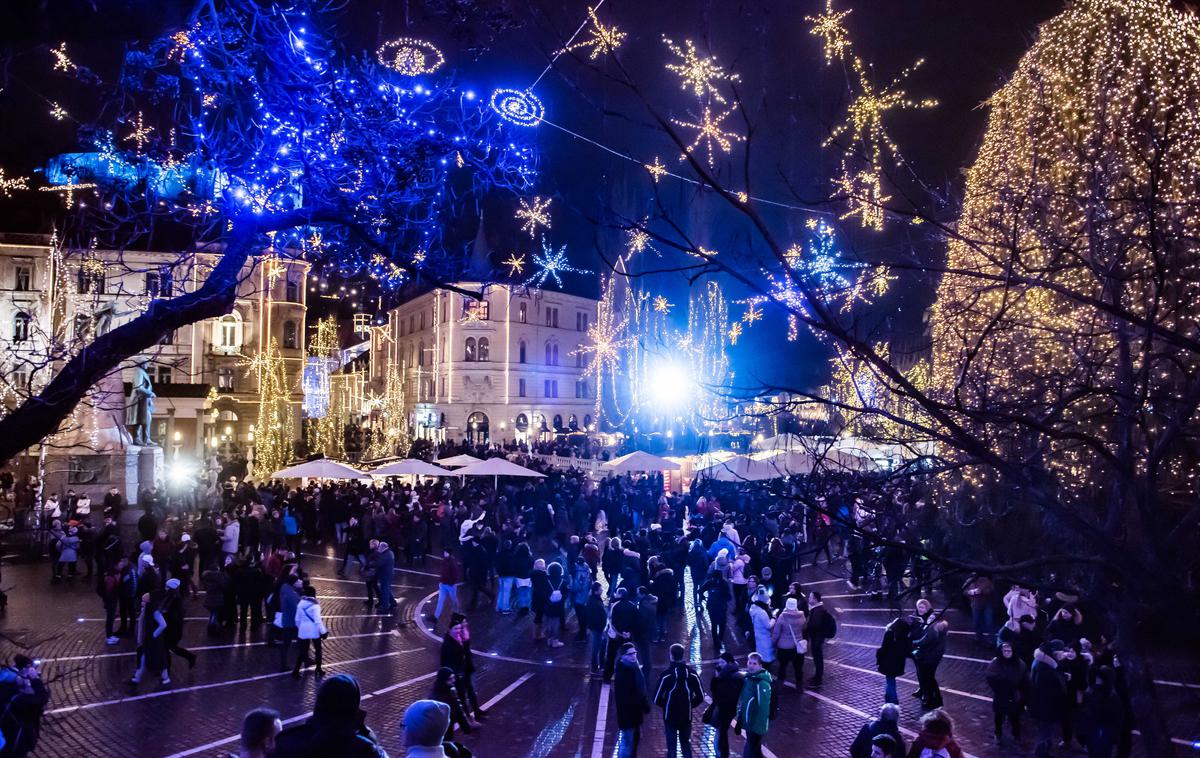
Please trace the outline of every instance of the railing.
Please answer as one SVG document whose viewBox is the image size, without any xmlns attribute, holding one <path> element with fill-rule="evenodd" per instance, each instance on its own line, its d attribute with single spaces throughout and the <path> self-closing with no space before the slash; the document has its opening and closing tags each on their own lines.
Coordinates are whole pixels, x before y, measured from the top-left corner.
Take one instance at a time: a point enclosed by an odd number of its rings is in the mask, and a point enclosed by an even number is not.
<svg viewBox="0 0 1200 758">
<path fill-rule="evenodd" d="M 593 458 L 587 458 L 565 457 L 556 455 L 528 454 L 528 456 L 542 461 L 560 469 L 572 469 L 586 471 L 592 474 L 601 475 L 607 472 L 602 468 L 605 461 Z"/>
</svg>

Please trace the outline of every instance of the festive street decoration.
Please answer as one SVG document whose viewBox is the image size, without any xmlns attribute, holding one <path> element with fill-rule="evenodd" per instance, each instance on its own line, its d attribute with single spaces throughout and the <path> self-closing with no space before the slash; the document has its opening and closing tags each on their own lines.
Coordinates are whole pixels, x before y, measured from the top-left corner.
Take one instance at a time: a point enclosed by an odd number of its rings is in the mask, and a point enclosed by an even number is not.
<svg viewBox="0 0 1200 758">
<path fill-rule="evenodd" d="M 337 320 L 331 316 L 318 320 L 309 348 L 309 357 L 304 384 L 305 398 L 305 412 L 308 419 L 308 442 L 310 452 L 320 452 L 329 457 L 339 457 L 343 447 L 341 424 L 333 406 L 334 396 L 332 374 L 339 366 L 338 353 L 340 347 L 337 334 Z"/>
<path fill-rule="evenodd" d="M 850 46 L 850 40 L 843 21 L 853 10 L 835 11 L 833 5 L 833 0 L 826 0 L 825 12 L 817 16 L 806 16 L 805 20 L 811 23 L 810 34 L 822 37 L 826 63 L 829 66 L 835 58 L 841 58 Z"/>
<path fill-rule="evenodd" d="M 623 355 L 628 348 L 632 346 L 634 337 L 629 333 L 629 315 L 619 313 L 615 299 L 614 277 L 609 277 L 603 284 L 595 321 L 587 329 L 589 342 L 574 352 L 585 357 L 584 379 L 594 379 L 596 383 L 596 394 L 594 416 L 598 422 L 604 417 L 605 388 L 613 388 L 617 384 Z"/>
<path fill-rule="evenodd" d="M 377 49 L 377 57 L 380 63 L 403 75 L 412 77 L 431 74 L 441 68 L 445 62 L 443 54 L 432 44 L 423 40 L 405 37 L 386 42 Z"/>
<path fill-rule="evenodd" d="M 65 183 L 60 185 L 53 185 L 39 188 L 39 191 L 48 192 L 60 192 L 64 193 L 64 201 L 66 208 L 70 209 L 75 205 L 74 192 L 78 190 L 96 188 L 96 183 L 78 183 L 69 177 Z"/>
<path fill-rule="evenodd" d="M 668 173 L 666 166 L 661 162 L 660 158 L 655 157 L 654 162 L 650 164 L 643 164 L 644 166 L 651 175 L 655 183 L 658 183 L 661 178 Z"/>
<path fill-rule="evenodd" d="M 52 70 L 69 73 L 75 70 L 77 66 L 70 58 L 67 51 L 66 42 L 60 43 L 59 47 L 50 51 L 55 60 Z"/>
<path fill-rule="evenodd" d="M 56 120 L 62 121 L 69 117 L 68 112 L 60 105 L 56 102 L 51 102 L 50 115 Z"/>
<path fill-rule="evenodd" d="M 367 450 L 368 457 L 374 459 L 403 455 L 407 450 L 411 441 L 408 431 L 406 401 L 403 378 L 399 366 L 389 361 L 387 369 L 383 396 L 371 405 L 371 440 Z"/>
<path fill-rule="evenodd" d="M 4 197 L 11 197 L 12 190 L 29 190 L 28 184 L 29 177 L 14 177 L 10 178 L 6 177 L 4 169 L 0 166 L 0 194 Z"/>
<path fill-rule="evenodd" d="M 545 109 L 541 101 L 530 90 L 520 91 L 512 89 L 501 88 L 494 91 L 490 99 L 490 106 L 496 113 L 509 122 L 519 126 L 532 127 L 536 126 L 543 120 Z"/>
<path fill-rule="evenodd" d="M 535 237 L 540 227 L 551 228 L 551 221 L 548 211 L 551 200 L 547 198 L 535 197 L 530 201 L 522 197 L 519 201 L 520 207 L 515 214 L 515 218 L 524 220 L 521 229 L 529 233 L 531 238 Z"/>
<path fill-rule="evenodd" d="M 727 72 L 718 65 L 715 57 L 704 57 L 699 55 L 692 40 L 686 40 L 682 48 L 670 39 L 664 37 L 664 42 L 670 51 L 680 58 L 678 62 L 666 64 L 666 68 L 680 76 L 682 89 L 691 91 L 699 99 L 703 101 L 711 100 L 724 105 L 726 101 L 717 84 L 721 82 L 733 83 L 740 80 L 739 75 Z"/>
<path fill-rule="evenodd" d="M 509 268 L 509 277 L 520 275 L 523 271 L 525 266 L 525 257 L 512 252 L 509 257 L 501 263 Z"/>
<path fill-rule="evenodd" d="M 651 238 L 649 234 L 644 230 L 640 228 L 637 228 L 628 230 L 628 254 L 632 256 L 647 249 Z"/>
<path fill-rule="evenodd" d="M 126 141 L 132 141 L 135 145 L 137 154 L 142 154 L 149 141 L 149 134 L 155 130 L 144 123 L 143 113 L 139 111 L 133 120 L 131 126 L 131 132 L 123 139 Z"/>
<path fill-rule="evenodd" d="M 254 438 L 255 454 L 255 465 L 259 471 L 270 473 L 281 469 L 291 460 L 293 440 L 295 436 L 293 417 L 290 401 L 292 389 L 288 379 L 288 366 L 278 347 L 276 340 L 272 337 L 265 348 L 247 362 L 248 376 L 254 379 L 258 386 L 258 412 Z"/>
<path fill-rule="evenodd" d="M 657 312 L 663 314 L 669 314 L 674 305 L 664 296 L 659 295 L 654 297 L 653 302 L 653 309 Z"/>
<path fill-rule="evenodd" d="M 714 116 L 710 108 L 706 105 L 698 122 L 685 121 L 680 119 L 670 119 L 675 125 L 696 130 L 695 138 L 686 148 L 686 153 L 695 153 L 697 148 L 703 146 L 707 157 L 707 163 L 711 169 L 715 166 L 714 146 L 726 154 L 731 153 L 733 141 L 744 141 L 744 137 L 736 133 L 722 128 L 722 121 L 734 112 L 733 107 Z M 681 154 L 681 160 L 687 157 Z"/>
<path fill-rule="evenodd" d="M 602 55 L 614 52 L 621 44 L 627 35 L 623 32 L 618 31 L 616 27 L 605 27 L 598 18 L 594 8 L 588 7 L 588 13 L 590 24 L 589 29 L 590 35 L 584 39 L 565 46 L 560 52 L 568 52 L 583 49 L 589 49 L 589 60 L 595 60 Z"/>
<path fill-rule="evenodd" d="M 551 278 L 559 288 L 563 285 L 561 275 L 569 273 L 587 274 L 592 272 L 572 267 L 566 257 L 566 245 L 564 244 L 556 251 L 548 243 L 544 236 L 542 240 L 542 254 L 533 253 L 533 264 L 539 270 L 526 282 L 526 286 L 541 287 Z"/>
</svg>

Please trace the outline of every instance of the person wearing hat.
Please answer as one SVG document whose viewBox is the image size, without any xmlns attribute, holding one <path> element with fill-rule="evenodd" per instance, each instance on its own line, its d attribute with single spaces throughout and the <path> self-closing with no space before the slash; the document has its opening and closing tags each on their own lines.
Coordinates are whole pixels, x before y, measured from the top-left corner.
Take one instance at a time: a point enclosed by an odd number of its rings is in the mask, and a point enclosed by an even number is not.
<svg viewBox="0 0 1200 758">
<path fill-rule="evenodd" d="M 481 727 L 480 723 L 471 717 L 467 706 L 464 701 L 459 681 L 451 668 L 443 666 L 437 670 L 430 697 L 435 700 L 446 704 L 449 708 L 450 717 L 448 726 L 444 736 L 448 739 L 452 734 L 455 726 L 468 734 Z"/>
<path fill-rule="evenodd" d="M 442 744 L 450 723 L 450 709 L 448 705 L 437 700 L 425 699 L 414 702 L 405 710 L 402 723 L 406 749 L 405 758 L 446 758 L 447 754 Z"/>
<path fill-rule="evenodd" d="M 184 531 L 181 536 L 178 546 L 174 550 L 172 568 L 172 574 L 181 581 L 181 594 L 188 591 L 193 597 L 197 594 L 193 580 L 193 568 L 197 554 L 197 547 L 190 534 Z"/>
<path fill-rule="evenodd" d="M 70 526 L 65 535 L 59 538 L 58 573 L 60 577 L 64 575 L 64 568 L 67 576 L 73 581 L 77 570 L 78 552 L 81 542 L 79 535 L 79 530 L 77 526 Z"/>
<path fill-rule="evenodd" d="M 169 671 L 170 654 L 175 654 L 188 662 L 189 668 L 194 668 L 197 659 L 195 654 L 181 646 L 183 631 L 184 616 L 183 597 L 180 590 L 181 582 L 179 578 L 171 578 L 165 584 L 166 589 L 161 602 L 161 611 L 166 622 L 166 629 L 163 635 L 164 645 L 167 652 L 167 663 Z"/>
<path fill-rule="evenodd" d="M 793 666 L 797 690 L 802 693 L 804 689 L 803 673 L 804 657 L 807 647 L 807 642 L 804 637 L 806 615 L 800 611 L 797 599 L 793 597 L 786 600 L 784 608 L 776 619 L 771 631 L 771 638 L 776 650 L 776 656 L 779 662 L 779 677 L 781 681 L 785 680 L 788 666 Z"/>
<path fill-rule="evenodd" d="M 724 648 L 729 611 L 729 605 L 733 598 L 729 584 L 722 573 L 720 564 L 724 557 L 718 556 L 715 568 L 709 571 L 701 589 L 701 599 L 705 605 L 709 619 L 713 637 L 714 651 L 720 653 Z"/>
<path fill-rule="evenodd" d="M 771 617 L 770 606 L 770 595 L 765 587 L 760 587 L 755 592 L 751 599 L 748 611 L 752 627 L 755 650 L 759 653 L 765 668 L 770 669 L 770 665 L 775 661 L 775 647 L 772 633 L 774 621 Z"/>
<path fill-rule="evenodd" d="M 460 613 L 454 613 L 451 617 L 448 630 L 443 638 L 440 657 L 441 666 L 451 669 L 455 675 L 459 692 L 464 706 L 469 714 L 473 713 L 476 720 L 484 720 L 485 714 L 479 705 L 472 678 L 475 671 L 475 662 L 471 647 L 469 626 L 466 616 Z"/>
<path fill-rule="evenodd" d="M 277 736 L 272 758 L 325 758 L 332 755 L 341 758 L 385 758 L 387 754 L 379 744 L 375 734 L 365 725 L 365 712 L 360 709 L 361 695 L 357 681 L 349 675 L 338 674 L 323 681 L 318 690 L 312 716 L 303 723 L 286 729 Z"/>
<path fill-rule="evenodd" d="M 716 669 L 709 683 L 709 695 L 705 699 L 709 706 L 705 713 L 703 720 L 717 731 L 718 758 L 726 758 L 730 755 L 728 731 L 733 721 L 737 716 L 738 704 L 743 685 L 743 677 L 738 664 L 732 653 L 726 652 L 721 654 Z"/>
<path fill-rule="evenodd" d="M 1063 672 L 1059 670 L 1059 662 L 1065 655 L 1065 646 L 1060 640 L 1049 640 L 1034 651 L 1034 661 L 1030 672 L 1028 694 L 1028 712 L 1034 723 L 1035 737 L 1035 754 L 1040 758 L 1050 755 L 1057 729 L 1067 711 L 1067 682 Z"/>
<path fill-rule="evenodd" d="M 618 733 L 618 757 L 623 758 L 634 758 L 637 754 L 638 745 L 640 740 L 640 729 L 646 715 L 650 710 L 650 704 L 646 695 L 646 684 L 638 658 L 637 646 L 630 642 L 625 642 L 620 646 L 613 688 L 617 713 Z"/>
</svg>

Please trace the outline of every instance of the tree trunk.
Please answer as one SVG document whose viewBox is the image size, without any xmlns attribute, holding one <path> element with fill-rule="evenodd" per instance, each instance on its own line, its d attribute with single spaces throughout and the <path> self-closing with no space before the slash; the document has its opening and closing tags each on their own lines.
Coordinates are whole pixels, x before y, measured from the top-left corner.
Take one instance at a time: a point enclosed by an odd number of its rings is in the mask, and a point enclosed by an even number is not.
<svg viewBox="0 0 1200 758">
<path fill-rule="evenodd" d="M 1116 650 L 1129 692 L 1135 728 L 1139 730 L 1146 754 L 1153 756 L 1171 756 L 1176 753 L 1157 693 L 1149 663 L 1149 654 L 1139 635 L 1135 610 L 1130 607 L 1131 601 L 1127 598 L 1121 598 L 1113 608 L 1113 615 L 1117 631 Z"/>
<path fill-rule="evenodd" d="M 55 432 L 92 386 L 126 360 L 156 345 L 168 333 L 189 324 L 230 312 L 235 302 L 242 270 L 251 248 L 252 233 L 244 232 L 233 237 L 201 287 L 194 291 L 169 300 L 154 300 L 141 315 L 87 344 L 59 370 L 40 394 L 30 397 L 0 420 L 0 462 L 5 462 Z"/>
</svg>

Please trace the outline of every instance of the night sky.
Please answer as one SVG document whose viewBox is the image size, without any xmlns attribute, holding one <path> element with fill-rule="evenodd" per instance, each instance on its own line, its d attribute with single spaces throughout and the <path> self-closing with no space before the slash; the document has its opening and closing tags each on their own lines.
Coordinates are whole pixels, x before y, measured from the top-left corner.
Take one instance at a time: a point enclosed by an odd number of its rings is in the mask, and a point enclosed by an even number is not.
<svg viewBox="0 0 1200 758">
<path fill-rule="evenodd" d="M 663 66 L 672 58 L 660 38 L 689 39 L 741 74 L 737 89 L 754 129 L 749 162 L 752 194 L 832 211 L 838 208 L 823 205 L 841 150 L 820 145 L 845 111 L 848 72 L 839 62 L 827 67 L 819 39 L 809 34 L 805 16 L 820 13 L 825 0 L 672 1 L 606 0 L 600 18 L 628 33 L 619 56 L 652 106 L 669 117 L 688 118 L 695 100 Z M 872 65 L 876 81 L 883 84 L 919 57 L 927 62 L 904 85 L 912 98 L 938 98 L 937 109 L 892 113 L 887 124 L 909 164 L 895 188 L 917 199 L 926 211 L 951 220 L 962 170 L 972 160 L 986 121 L 985 98 L 1005 80 L 1040 23 L 1063 8 L 1060 0 L 891 0 L 841 0 L 836 7 L 853 10 L 847 21 L 857 54 Z M 613 221 L 650 214 L 653 186 L 644 169 L 566 134 L 566 129 L 648 162 L 657 156 L 675 169 L 676 153 L 650 124 L 644 102 L 604 78 L 613 64 L 600 62 L 598 71 L 565 54 L 538 85 L 548 121 L 537 132 L 544 176 L 536 193 L 554 198 L 552 240 L 556 246 L 567 243 L 573 265 L 600 271 L 623 249 L 624 234 L 611 228 Z M 50 75 L 50 48 L 66 39 L 74 60 L 106 74 L 114 69 L 127 43 L 181 27 L 192 4 L 165 0 L 9 0 L 0 11 L 0 163 L 10 176 L 29 174 L 49 156 L 75 147 L 75 126 L 49 118 L 47 98 L 83 114 L 93 103 L 85 87 Z M 441 48 L 456 76 L 485 95 L 496 87 L 526 88 L 544 68 L 549 56 L 585 17 L 588 1 L 350 0 L 337 17 L 337 32 L 347 52 L 372 51 L 385 40 L 406 35 L 430 40 Z M 751 327 L 732 352 L 740 384 L 755 380 L 809 385 L 821 380 L 823 353 L 813 340 L 783 343 L 784 319 L 769 312 L 767 320 Z M 722 202 L 666 178 L 657 187 L 662 204 L 701 242 L 751 272 L 764 250 L 742 219 Z M 893 224 L 884 233 L 868 232 L 843 223 L 845 255 L 937 257 L 940 244 Z M 907 281 L 871 315 L 882 327 L 912 332 L 932 297 L 934 281 Z M 56 198 L 35 192 L 0 201 L 0 231 L 47 232 L 61 207 Z M 512 222 L 513 198 L 489 198 L 483 228 L 496 252 L 536 249 Z M 781 240 L 798 239 L 811 212 L 769 211 L 764 214 Z M 654 276 L 646 284 L 678 304 L 686 302 L 687 278 L 677 273 Z M 744 144 L 722 162 L 721 179 L 743 187 Z M 645 253 L 638 259 L 645 268 L 672 269 L 685 261 L 675 253 L 659 259 Z M 567 289 L 595 294 L 596 276 L 574 276 Z M 463 219 L 464 236 L 478 225 L 477 219 Z M 733 299 L 744 293 L 723 281 Z M 745 307 L 734 304 L 730 312 L 736 319 Z"/>
</svg>

